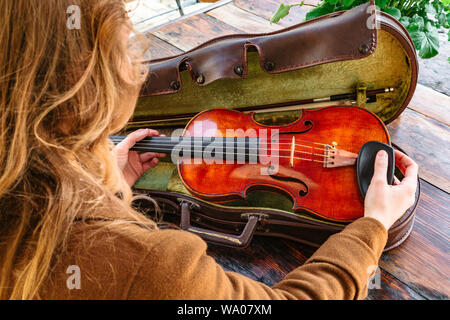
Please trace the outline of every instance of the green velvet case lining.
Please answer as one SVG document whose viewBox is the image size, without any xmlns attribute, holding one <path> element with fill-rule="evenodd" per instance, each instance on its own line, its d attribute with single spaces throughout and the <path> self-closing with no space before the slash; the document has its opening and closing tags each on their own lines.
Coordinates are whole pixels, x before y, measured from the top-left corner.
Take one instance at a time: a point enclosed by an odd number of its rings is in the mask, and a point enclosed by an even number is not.
<svg viewBox="0 0 450 320">
<path fill-rule="evenodd" d="M 205 86 L 198 86 L 191 78 L 190 74 L 186 71 L 181 72 L 182 89 L 178 93 L 145 97 L 140 98 L 134 115 L 134 119 L 195 113 L 212 108 L 235 108 L 293 102 L 307 99 L 327 97 L 331 95 L 353 92 L 360 86 L 364 86 L 369 90 L 391 87 L 395 88 L 395 92 L 377 95 L 377 102 L 366 104 L 367 108 L 375 113 L 385 122 L 394 116 L 401 107 L 407 96 L 411 83 L 411 71 L 409 59 L 398 39 L 384 30 L 379 30 L 377 48 L 373 54 L 368 57 L 362 59 L 328 63 L 298 70 L 276 74 L 268 74 L 260 68 L 258 52 L 248 52 L 248 73 L 246 79 L 219 79 Z M 168 123 L 153 123 L 152 126 L 165 125 Z"/>
</svg>

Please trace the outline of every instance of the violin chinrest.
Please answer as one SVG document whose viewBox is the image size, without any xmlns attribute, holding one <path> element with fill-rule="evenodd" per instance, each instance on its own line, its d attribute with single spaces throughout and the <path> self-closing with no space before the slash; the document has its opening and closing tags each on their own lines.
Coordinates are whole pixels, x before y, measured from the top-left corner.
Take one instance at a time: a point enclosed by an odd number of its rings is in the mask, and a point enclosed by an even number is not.
<svg viewBox="0 0 450 320">
<path fill-rule="evenodd" d="M 376 156 L 379 151 L 382 150 L 386 151 L 388 155 L 388 159 L 387 180 L 388 184 L 392 185 L 394 181 L 395 159 L 395 153 L 393 148 L 389 145 L 376 141 L 371 141 L 364 144 L 360 150 L 357 160 L 357 175 L 359 187 L 361 194 L 364 199 L 372 179 L 374 172 L 374 165 Z"/>
</svg>

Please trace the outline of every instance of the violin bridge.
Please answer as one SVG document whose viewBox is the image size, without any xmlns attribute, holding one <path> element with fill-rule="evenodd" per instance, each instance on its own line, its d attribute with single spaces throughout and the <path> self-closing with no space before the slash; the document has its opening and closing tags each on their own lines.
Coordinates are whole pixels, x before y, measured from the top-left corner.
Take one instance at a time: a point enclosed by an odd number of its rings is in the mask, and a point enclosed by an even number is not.
<svg viewBox="0 0 450 320">
<path fill-rule="evenodd" d="M 326 168 L 331 168 L 347 166 L 351 166 L 355 165 L 358 155 L 354 153 L 344 150 L 335 148 L 336 143 L 332 145 L 325 145 L 325 154 L 324 159 L 325 157 L 324 166 Z"/>
<path fill-rule="evenodd" d="M 294 162 L 295 146 L 295 136 L 293 136 L 292 139 L 291 151 L 290 158 L 290 166 L 293 167 L 294 167 Z"/>
</svg>

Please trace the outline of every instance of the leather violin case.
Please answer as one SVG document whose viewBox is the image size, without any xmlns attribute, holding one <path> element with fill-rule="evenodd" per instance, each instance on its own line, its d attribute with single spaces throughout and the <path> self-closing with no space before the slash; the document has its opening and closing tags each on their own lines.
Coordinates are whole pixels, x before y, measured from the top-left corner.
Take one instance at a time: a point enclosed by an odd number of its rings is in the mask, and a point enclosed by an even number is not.
<svg viewBox="0 0 450 320">
<path fill-rule="evenodd" d="M 412 98 L 417 83 L 418 65 L 415 48 L 406 30 L 396 19 L 382 12 L 374 11 L 373 1 L 347 11 L 337 12 L 272 33 L 231 35 L 214 39 L 180 55 L 162 59 L 148 61 L 149 75 L 143 86 L 133 118 L 129 123 L 127 131 L 142 127 L 155 128 L 169 137 L 174 130 L 183 128 L 193 116 L 202 111 L 214 108 L 230 108 L 245 112 L 254 112 L 254 119 L 265 124 L 274 125 L 290 123 L 298 119 L 304 109 L 315 109 L 333 105 L 350 104 L 366 108 L 374 113 L 386 124 L 398 117 Z M 293 212 L 291 201 L 284 195 L 261 190 L 249 193 L 245 199 L 216 203 L 195 198 L 183 185 L 176 166 L 169 158 L 161 160 L 158 166 L 145 173 L 133 188 L 136 193 L 144 193 L 158 202 L 165 221 L 175 222 L 183 229 L 194 233 L 211 243 L 243 248 L 249 244 L 253 236 L 269 236 L 285 238 L 318 247 L 331 235 L 343 229 L 347 223 L 332 221 L 302 212 Z M 390 228 L 386 251 L 401 244 L 412 230 L 415 210 L 420 192 L 418 187 L 415 204 Z M 152 214 L 153 205 L 142 202 L 136 204 Z M 373 96 L 376 89 L 387 89 Z M 333 101 L 325 101 L 324 97 L 334 97 Z M 397 168 L 396 174 L 401 180 L 401 173 Z"/>
</svg>

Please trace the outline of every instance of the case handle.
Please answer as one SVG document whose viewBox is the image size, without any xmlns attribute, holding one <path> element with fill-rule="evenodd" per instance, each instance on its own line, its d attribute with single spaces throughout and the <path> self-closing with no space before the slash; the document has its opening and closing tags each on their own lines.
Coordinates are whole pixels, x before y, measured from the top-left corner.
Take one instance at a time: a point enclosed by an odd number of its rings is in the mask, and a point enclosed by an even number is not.
<svg viewBox="0 0 450 320">
<path fill-rule="evenodd" d="M 248 221 L 240 235 L 232 235 L 219 232 L 197 227 L 193 227 L 190 223 L 190 208 L 189 203 L 185 202 L 181 202 L 181 221 L 180 226 L 183 230 L 195 233 L 196 234 L 206 241 L 215 244 L 228 246 L 235 247 L 244 248 L 248 246 L 253 236 L 257 226 L 258 220 L 261 218 L 256 214 L 248 214 Z"/>
</svg>

